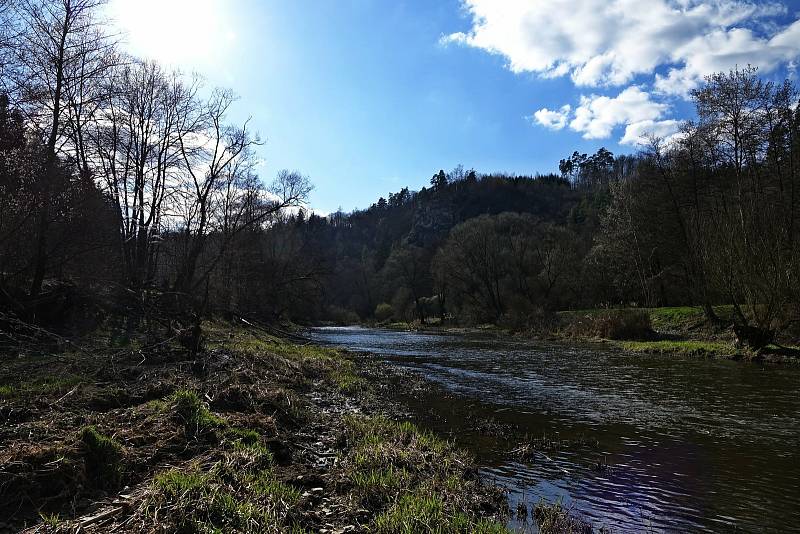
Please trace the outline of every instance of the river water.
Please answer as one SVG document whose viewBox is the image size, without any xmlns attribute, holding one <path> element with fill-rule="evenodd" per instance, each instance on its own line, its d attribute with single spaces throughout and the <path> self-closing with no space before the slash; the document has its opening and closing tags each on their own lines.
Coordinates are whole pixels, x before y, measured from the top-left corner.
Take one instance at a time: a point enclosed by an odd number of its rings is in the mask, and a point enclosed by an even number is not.
<svg viewBox="0 0 800 534">
<path fill-rule="evenodd" d="M 313 329 L 310 336 L 316 341 L 375 355 L 433 382 L 434 386 L 404 399 L 425 425 L 449 434 L 475 453 L 485 475 L 508 488 L 510 504 L 558 501 L 598 527 L 605 526 L 616 532 L 800 532 L 800 366 L 764 366 L 747 363 L 658 356 L 629 355 L 590 344 L 572 345 L 517 340 L 490 336 L 417 333 L 349 327 Z M 510 451 L 520 444 L 545 437 L 550 440 L 570 440 L 570 446 L 544 448 L 524 461 Z M 512 526 L 524 529 L 524 522 L 514 520 Z"/>
</svg>

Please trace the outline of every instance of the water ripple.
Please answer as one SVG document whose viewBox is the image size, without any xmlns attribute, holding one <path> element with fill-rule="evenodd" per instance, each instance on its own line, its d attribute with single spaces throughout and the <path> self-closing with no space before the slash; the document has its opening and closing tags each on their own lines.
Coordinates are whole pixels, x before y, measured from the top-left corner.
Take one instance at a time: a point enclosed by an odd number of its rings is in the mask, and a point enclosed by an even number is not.
<svg viewBox="0 0 800 534">
<path fill-rule="evenodd" d="M 475 436 L 474 446 L 485 459 L 484 473 L 509 488 L 512 505 L 518 501 L 559 500 L 598 525 L 625 532 L 718 532 L 722 531 L 783 532 L 800 526 L 800 462 L 795 461 L 800 447 L 800 369 L 793 367 L 767 367 L 733 362 L 625 355 L 596 345 L 574 346 L 480 337 L 398 332 L 354 327 L 343 329 L 315 329 L 311 334 L 316 340 L 376 354 L 423 375 L 463 400 L 465 409 L 511 420 L 520 429 L 506 441 L 545 434 L 569 437 L 584 433 L 601 442 L 598 451 L 552 451 L 527 463 L 516 462 L 484 436 Z M 453 429 L 467 435 L 470 429 Z"/>
</svg>

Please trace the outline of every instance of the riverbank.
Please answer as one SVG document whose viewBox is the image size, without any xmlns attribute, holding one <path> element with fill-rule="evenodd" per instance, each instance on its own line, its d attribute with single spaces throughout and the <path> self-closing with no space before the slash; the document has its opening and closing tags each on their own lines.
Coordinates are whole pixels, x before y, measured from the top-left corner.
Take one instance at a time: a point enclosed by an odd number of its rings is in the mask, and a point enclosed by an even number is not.
<svg viewBox="0 0 800 534">
<path fill-rule="evenodd" d="M 368 382 L 347 355 L 336 350 L 290 343 L 253 328 L 243 329 L 217 323 L 207 326 L 206 350 L 192 360 L 179 348 L 166 345 L 109 350 L 76 347 L 56 355 L 4 355 L 0 382 L 0 531 L 53 532 L 384 532 L 423 532 L 437 526 L 437 532 L 507 532 L 503 525 L 505 501 L 503 493 L 479 479 L 475 463 L 467 453 L 408 422 L 397 421 L 399 410 L 380 395 L 381 385 Z"/>
<path fill-rule="evenodd" d="M 786 346 L 770 345 L 756 352 L 737 345 L 731 327 L 709 325 L 700 307 L 665 307 L 667 308 L 598 309 L 557 312 L 547 319 L 533 326 L 513 327 L 491 324 L 478 325 L 473 327 L 435 324 L 423 324 L 402 322 L 386 323 L 378 326 L 390 329 L 464 335 L 491 335 L 569 343 L 599 343 L 626 352 L 744 361 L 757 363 L 800 364 L 800 340 L 785 340 Z M 643 322 L 640 316 L 636 321 L 642 323 L 631 327 L 624 325 L 616 331 L 608 325 L 618 320 L 614 315 L 636 314 L 645 317 Z M 733 311 L 731 306 L 717 306 L 714 310 L 724 323 L 731 319 Z"/>
</svg>

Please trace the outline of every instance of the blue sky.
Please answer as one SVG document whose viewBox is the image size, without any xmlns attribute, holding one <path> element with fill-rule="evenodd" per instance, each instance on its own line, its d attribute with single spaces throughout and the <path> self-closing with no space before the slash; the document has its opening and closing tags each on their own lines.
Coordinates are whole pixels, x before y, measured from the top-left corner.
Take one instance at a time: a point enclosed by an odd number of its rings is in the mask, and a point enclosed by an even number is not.
<svg viewBox="0 0 800 534">
<path fill-rule="evenodd" d="M 667 137 L 676 130 L 678 120 L 692 116 L 686 93 L 706 71 L 749 62 L 759 65 L 766 78 L 795 77 L 794 63 L 800 58 L 800 1 L 751 3 L 734 0 L 647 0 L 647 8 L 633 0 L 591 0 L 584 2 L 504 0 L 282 0 L 112 0 L 112 14 L 127 33 L 129 48 L 136 53 L 203 74 L 210 84 L 233 88 L 241 97 L 232 119 L 241 121 L 249 116 L 264 141 L 262 175 L 267 182 L 282 167 L 308 174 L 315 186 L 310 205 L 321 212 L 366 207 L 378 198 L 404 186 L 420 189 L 439 168 L 450 169 L 460 163 L 482 172 L 505 171 L 519 174 L 556 171 L 558 160 L 576 150 L 590 152 L 604 145 L 616 153 L 636 151 L 638 135 L 651 130 Z M 158 22 L 151 13 L 166 11 L 168 21 Z"/>
</svg>

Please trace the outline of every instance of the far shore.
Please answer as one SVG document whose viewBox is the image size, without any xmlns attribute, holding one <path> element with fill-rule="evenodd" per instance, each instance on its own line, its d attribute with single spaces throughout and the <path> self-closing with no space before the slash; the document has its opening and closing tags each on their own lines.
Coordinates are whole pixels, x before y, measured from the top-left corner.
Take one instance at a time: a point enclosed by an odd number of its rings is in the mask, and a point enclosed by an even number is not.
<svg viewBox="0 0 800 534">
<path fill-rule="evenodd" d="M 706 324 L 701 308 L 695 307 L 635 308 L 639 312 L 648 314 L 650 326 L 634 336 L 605 337 L 589 332 L 582 332 L 580 323 L 603 313 L 625 312 L 630 310 L 599 309 L 556 312 L 553 320 L 536 326 L 510 326 L 494 324 L 464 325 L 444 323 L 437 317 L 425 323 L 402 321 L 364 322 L 358 326 L 396 330 L 461 335 L 511 336 L 516 338 L 561 343 L 591 343 L 630 353 L 703 358 L 761 363 L 784 364 L 800 364 L 800 346 L 796 346 L 797 340 L 784 344 L 771 344 L 757 351 L 736 344 L 730 325 L 712 327 Z M 721 306 L 716 310 L 723 318 L 730 314 L 726 306 Z M 338 326 L 332 323 L 325 323 L 318 326 Z"/>
</svg>

